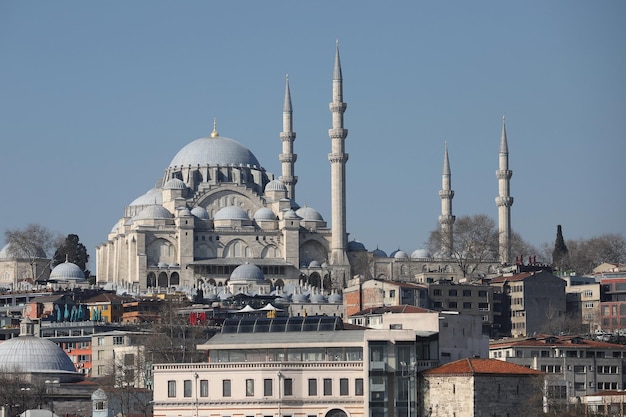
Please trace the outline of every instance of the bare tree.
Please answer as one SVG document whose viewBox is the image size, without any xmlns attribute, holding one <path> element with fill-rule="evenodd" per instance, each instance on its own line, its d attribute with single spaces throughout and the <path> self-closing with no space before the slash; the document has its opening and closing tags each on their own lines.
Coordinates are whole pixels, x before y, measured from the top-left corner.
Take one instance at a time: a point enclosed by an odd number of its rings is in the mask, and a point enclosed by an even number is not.
<svg viewBox="0 0 626 417">
<path fill-rule="evenodd" d="M 498 250 L 498 232 L 494 221 L 486 215 L 482 214 L 468 216 L 463 216 L 456 219 L 451 242 L 446 234 L 442 234 L 440 228 L 431 231 L 428 244 L 429 248 L 432 253 L 440 253 L 442 247 L 446 248 L 454 262 L 458 265 L 464 277 L 472 277 L 480 265 L 487 261 L 496 259 Z"/>
<path fill-rule="evenodd" d="M 626 240 L 623 235 L 614 233 L 601 235 L 586 239 L 568 240 L 567 244 L 569 252 L 569 258 L 570 266 L 577 274 L 582 275 L 592 272 L 593 268 L 603 263 L 622 263 L 626 262 Z"/>
<path fill-rule="evenodd" d="M 41 259 L 47 259 L 47 253 L 57 246 L 61 244 L 62 240 L 61 236 L 38 224 L 30 224 L 23 229 L 7 229 L 5 232 L 5 242 L 9 245 L 8 250 L 10 255 L 18 259 L 26 259 L 30 264 L 33 281 L 40 278 L 37 273 L 37 261 Z M 41 275 L 42 271 L 38 273 Z"/>
</svg>

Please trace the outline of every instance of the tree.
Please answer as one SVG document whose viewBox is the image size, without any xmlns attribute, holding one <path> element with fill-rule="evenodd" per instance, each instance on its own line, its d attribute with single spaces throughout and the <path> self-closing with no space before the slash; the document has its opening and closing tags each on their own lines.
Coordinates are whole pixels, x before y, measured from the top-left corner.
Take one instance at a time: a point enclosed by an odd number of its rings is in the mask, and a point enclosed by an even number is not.
<svg viewBox="0 0 626 417">
<path fill-rule="evenodd" d="M 568 240 L 570 269 L 574 270 L 577 274 L 582 275 L 587 274 L 592 272 L 594 268 L 603 263 L 622 263 L 626 262 L 626 240 L 624 236 L 616 233 L 601 235 L 586 239 Z"/>
<path fill-rule="evenodd" d="M 562 226 L 558 224 L 557 229 L 557 234 L 555 242 L 554 249 L 552 253 L 552 263 L 554 268 L 562 271 L 568 269 L 569 265 L 569 252 L 564 240 L 562 232 Z"/>
<path fill-rule="evenodd" d="M 37 260 L 47 258 L 47 253 L 59 244 L 61 237 L 42 226 L 38 224 L 30 224 L 23 229 L 7 229 L 5 232 L 5 240 L 8 245 L 9 254 L 17 259 L 27 259 L 31 268 L 32 278 L 35 280 L 39 279 L 36 269 Z"/>
<path fill-rule="evenodd" d="M 522 263 L 526 256 L 532 256 L 534 260 L 536 255 L 539 255 L 540 261 L 542 257 L 540 252 L 537 248 L 525 241 L 519 233 L 513 231 L 511 234 L 511 254 L 519 258 Z"/>
<path fill-rule="evenodd" d="M 61 245 L 57 248 L 52 260 L 52 268 L 66 261 L 76 264 L 83 271 L 85 278 L 89 279 L 90 275 L 90 271 L 86 267 L 89 257 L 86 247 L 79 241 L 79 236 L 74 234 L 69 234 Z"/>
<path fill-rule="evenodd" d="M 482 214 L 458 217 L 455 223 L 451 242 L 445 234 L 442 234 L 440 228 L 431 231 L 428 244 L 429 248 L 432 253 L 439 253 L 442 247 L 447 248 L 450 256 L 459 267 L 462 272 L 464 277 L 473 276 L 479 266 L 486 261 L 497 259 L 498 247 L 498 231 L 494 221 L 486 215 Z"/>
</svg>

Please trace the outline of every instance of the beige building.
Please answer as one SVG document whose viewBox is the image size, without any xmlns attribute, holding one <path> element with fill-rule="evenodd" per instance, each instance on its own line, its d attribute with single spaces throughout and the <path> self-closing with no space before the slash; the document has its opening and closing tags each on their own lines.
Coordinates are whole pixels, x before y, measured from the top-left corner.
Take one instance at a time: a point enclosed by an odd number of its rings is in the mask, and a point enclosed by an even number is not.
<svg viewBox="0 0 626 417">
<path fill-rule="evenodd" d="M 415 331 L 404 329 L 383 330 L 365 329 L 344 330 L 340 318 L 323 316 L 226 321 L 221 332 L 197 348 L 208 350 L 208 362 L 187 364 L 157 364 L 154 368 L 154 417 L 207 415 L 241 417 L 250 416 L 279 416 L 358 417 L 376 415 L 389 415 L 392 409 L 397 413 L 416 416 L 416 372 L 436 365 L 437 361 L 419 360 L 415 357 L 417 338 Z"/>
<path fill-rule="evenodd" d="M 507 417 L 521 417 L 540 414 L 543 406 L 541 391 L 543 373 L 526 367 L 489 359 L 468 358 L 453 362 L 424 372 L 420 379 L 420 407 L 419 416 L 474 417 L 486 416 Z"/>
<path fill-rule="evenodd" d="M 22 289 L 31 289 L 33 284 L 37 281 L 47 281 L 50 275 L 50 269 L 51 259 L 49 259 L 43 250 L 35 254 L 29 254 L 23 251 L 14 252 L 10 250 L 10 245 L 6 244 L 0 251 L 0 287 L 11 288 L 15 290 Z"/>
</svg>

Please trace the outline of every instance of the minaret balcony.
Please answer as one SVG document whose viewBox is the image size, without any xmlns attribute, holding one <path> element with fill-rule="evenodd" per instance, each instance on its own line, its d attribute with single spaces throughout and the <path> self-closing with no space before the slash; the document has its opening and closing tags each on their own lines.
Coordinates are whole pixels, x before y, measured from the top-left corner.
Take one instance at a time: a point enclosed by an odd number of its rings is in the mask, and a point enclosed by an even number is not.
<svg viewBox="0 0 626 417">
<path fill-rule="evenodd" d="M 292 163 L 297 161 L 297 154 L 289 153 L 279 154 L 279 159 L 281 163 Z"/>
<path fill-rule="evenodd" d="M 333 102 L 329 104 L 329 108 L 331 112 L 341 112 L 341 113 L 345 112 L 346 108 L 347 108 L 347 104 L 343 102 Z"/>
<path fill-rule="evenodd" d="M 296 137 L 296 133 L 294 132 L 281 132 L 280 135 L 280 139 L 283 141 L 293 141 Z"/>
<path fill-rule="evenodd" d="M 454 196 L 454 191 L 452 190 L 440 190 L 439 192 L 439 196 L 443 199 L 452 199 Z"/>
<path fill-rule="evenodd" d="M 505 179 L 507 180 L 511 178 L 512 176 L 512 170 L 499 170 L 495 172 L 498 179 Z"/>
<path fill-rule="evenodd" d="M 513 197 L 505 196 L 498 196 L 500 197 L 496 197 L 495 202 L 496 200 L 496 205 L 500 207 L 504 206 L 505 207 L 510 207 L 513 205 L 513 201 L 514 201 Z"/>
<path fill-rule="evenodd" d="M 329 129 L 329 135 L 331 139 L 345 139 L 348 134 L 348 130 L 343 128 L 331 128 L 333 129 Z"/>
</svg>

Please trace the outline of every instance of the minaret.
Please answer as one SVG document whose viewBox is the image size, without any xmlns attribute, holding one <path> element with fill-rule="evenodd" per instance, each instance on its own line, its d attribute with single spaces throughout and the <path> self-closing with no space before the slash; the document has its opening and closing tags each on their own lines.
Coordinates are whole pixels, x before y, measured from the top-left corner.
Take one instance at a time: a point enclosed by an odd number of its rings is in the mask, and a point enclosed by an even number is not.
<svg viewBox="0 0 626 417">
<path fill-rule="evenodd" d="M 292 203 L 295 203 L 295 186 L 298 180 L 297 176 L 294 175 L 295 169 L 295 163 L 297 159 L 297 154 L 293 153 L 293 144 L 297 134 L 293 131 L 292 108 L 288 76 L 286 76 L 286 82 L 283 112 L 283 129 L 280 135 L 283 153 L 279 155 L 279 159 L 282 165 L 282 174 L 278 179 L 286 185 L 288 192 L 287 197 L 291 199 Z"/>
<path fill-rule="evenodd" d="M 499 155 L 499 170 L 495 171 L 498 179 L 499 196 L 495 199 L 498 209 L 499 249 L 499 254 L 500 262 L 504 264 L 510 264 L 510 255 L 511 221 L 510 208 L 513 204 L 513 197 L 510 196 L 510 180 L 512 176 L 512 172 L 509 168 L 508 151 L 508 147 L 505 123 L 505 120 L 503 116 L 502 130 Z"/>
<path fill-rule="evenodd" d="M 450 256 L 453 250 L 453 225 L 455 221 L 455 216 L 452 215 L 452 200 L 454 196 L 454 192 L 451 188 L 451 173 L 448 154 L 447 141 L 444 146 L 444 156 L 442 176 L 442 189 L 438 192 L 441 199 L 441 214 L 439 217 L 439 222 L 441 226 L 441 256 L 446 257 Z"/>
<path fill-rule="evenodd" d="M 331 186 L 332 224 L 331 265 L 348 265 L 346 252 L 347 244 L 346 221 L 346 163 L 348 159 L 348 154 L 344 152 L 345 148 L 345 139 L 348 133 L 343 124 L 343 115 L 347 106 L 343 101 L 343 83 L 339 52 L 337 42 L 332 85 L 332 101 L 329 105 L 332 116 L 332 128 L 328 130 L 331 141 L 331 152 L 328 157 L 331 165 Z"/>
</svg>

